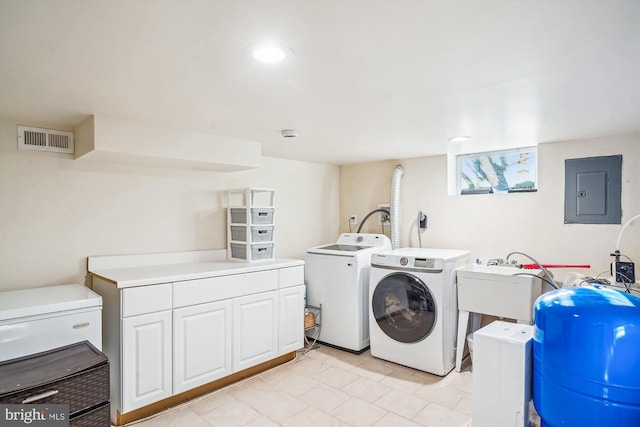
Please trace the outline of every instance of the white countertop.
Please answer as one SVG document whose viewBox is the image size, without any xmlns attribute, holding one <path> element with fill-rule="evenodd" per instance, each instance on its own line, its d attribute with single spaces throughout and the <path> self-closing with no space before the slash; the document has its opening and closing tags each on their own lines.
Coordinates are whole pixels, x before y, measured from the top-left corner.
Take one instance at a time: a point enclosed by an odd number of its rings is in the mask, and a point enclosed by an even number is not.
<svg viewBox="0 0 640 427">
<path fill-rule="evenodd" d="M 305 265 L 303 260 L 282 258 L 270 261 L 248 262 L 220 260 L 154 265 L 131 266 L 108 268 L 90 268 L 89 273 L 94 276 L 115 284 L 119 288 L 123 288 L 205 278 L 245 273 Z"/>
</svg>

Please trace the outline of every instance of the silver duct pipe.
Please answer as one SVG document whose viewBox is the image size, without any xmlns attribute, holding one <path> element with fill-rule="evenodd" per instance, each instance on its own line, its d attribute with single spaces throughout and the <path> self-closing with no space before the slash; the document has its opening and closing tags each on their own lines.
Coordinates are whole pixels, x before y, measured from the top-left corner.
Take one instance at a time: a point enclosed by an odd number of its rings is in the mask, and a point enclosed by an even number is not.
<svg viewBox="0 0 640 427">
<path fill-rule="evenodd" d="M 391 237 L 392 249 L 396 249 L 400 247 L 400 234 L 399 230 L 400 224 L 400 179 L 403 175 L 404 171 L 401 165 L 397 165 L 394 169 L 392 174 L 391 191 L 390 213 L 391 231 Z"/>
</svg>

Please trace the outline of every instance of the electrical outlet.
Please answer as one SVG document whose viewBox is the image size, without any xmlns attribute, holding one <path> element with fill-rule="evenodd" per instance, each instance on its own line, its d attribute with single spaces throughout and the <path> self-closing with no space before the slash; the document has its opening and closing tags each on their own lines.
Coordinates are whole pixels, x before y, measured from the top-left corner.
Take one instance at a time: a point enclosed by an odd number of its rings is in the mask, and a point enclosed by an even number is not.
<svg viewBox="0 0 640 427">
<path fill-rule="evenodd" d="M 352 214 L 349 219 L 349 220 L 351 223 L 352 224 L 356 224 L 358 223 L 358 219 L 357 214 Z"/>
<path fill-rule="evenodd" d="M 390 225 L 390 215 L 385 214 L 382 212 L 378 212 L 378 225 L 382 225 L 382 224 L 386 225 Z M 390 204 L 386 203 L 388 204 L 379 204 L 377 205 L 379 209 L 385 209 L 389 211 L 390 211 Z"/>
<path fill-rule="evenodd" d="M 422 230 L 426 230 L 427 226 L 427 216 L 421 210 L 419 213 L 419 229 Z"/>
</svg>

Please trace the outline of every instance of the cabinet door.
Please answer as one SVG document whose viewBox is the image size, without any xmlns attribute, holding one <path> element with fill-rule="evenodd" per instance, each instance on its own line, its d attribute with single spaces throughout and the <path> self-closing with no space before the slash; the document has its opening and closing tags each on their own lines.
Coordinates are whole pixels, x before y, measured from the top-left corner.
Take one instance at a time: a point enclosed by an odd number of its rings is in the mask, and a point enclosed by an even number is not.
<svg viewBox="0 0 640 427">
<path fill-rule="evenodd" d="M 278 314 L 278 291 L 271 291 L 233 299 L 233 368 L 235 372 L 242 370 L 277 357 L 278 349 L 278 332 L 277 328 Z"/>
<path fill-rule="evenodd" d="M 305 285 L 301 285 L 279 290 L 279 355 L 298 350 L 304 346 L 304 303 Z"/>
<path fill-rule="evenodd" d="M 122 394 L 122 412 L 125 413 L 168 397 L 172 396 L 172 345 L 171 310 L 131 317 L 122 319 Z"/>
<path fill-rule="evenodd" d="M 173 390 L 175 394 L 194 388 L 231 374 L 231 365 L 232 303 L 230 299 L 216 302 L 175 309 L 173 314 L 174 346 L 174 373 Z"/>
</svg>

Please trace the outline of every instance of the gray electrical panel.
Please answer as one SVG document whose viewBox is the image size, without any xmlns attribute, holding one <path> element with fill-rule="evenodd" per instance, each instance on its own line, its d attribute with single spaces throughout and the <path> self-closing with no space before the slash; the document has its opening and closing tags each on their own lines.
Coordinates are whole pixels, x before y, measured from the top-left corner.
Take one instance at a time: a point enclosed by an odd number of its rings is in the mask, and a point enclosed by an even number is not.
<svg viewBox="0 0 640 427">
<path fill-rule="evenodd" d="M 621 224 L 621 177 L 622 155 L 606 156 L 565 160 L 565 215 L 564 222 L 568 224 L 574 223 L 585 224 Z"/>
</svg>

